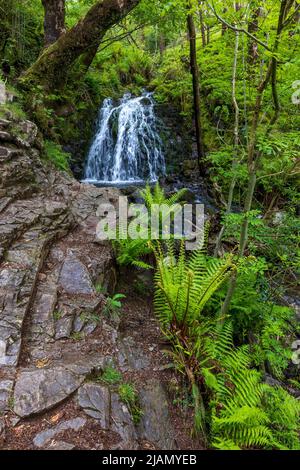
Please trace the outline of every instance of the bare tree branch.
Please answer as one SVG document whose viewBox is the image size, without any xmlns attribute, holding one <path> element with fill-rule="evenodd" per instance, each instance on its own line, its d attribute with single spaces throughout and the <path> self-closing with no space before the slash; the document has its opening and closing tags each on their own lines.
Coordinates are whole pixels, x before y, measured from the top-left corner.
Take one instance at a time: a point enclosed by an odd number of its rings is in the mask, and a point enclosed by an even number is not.
<svg viewBox="0 0 300 470">
<path fill-rule="evenodd" d="M 213 3 L 212 5 L 208 2 L 207 4 L 214 14 L 218 20 L 222 23 L 227 27 L 237 33 L 237 32 L 241 32 L 245 34 L 260 45 L 270 52 L 272 52 L 272 49 L 265 43 L 249 32 L 249 31 L 244 28 L 238 27 L 233 25 L 229 23 L 218 14 L 214 5 Z"/>
</svg>

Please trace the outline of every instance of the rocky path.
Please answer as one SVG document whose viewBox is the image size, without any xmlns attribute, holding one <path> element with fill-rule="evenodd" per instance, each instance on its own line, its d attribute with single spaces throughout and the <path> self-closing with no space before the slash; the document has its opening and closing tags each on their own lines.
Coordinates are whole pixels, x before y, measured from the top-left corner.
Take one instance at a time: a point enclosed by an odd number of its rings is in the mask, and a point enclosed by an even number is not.
<svg viewBox="0 0 300 470">
<path fill-rule="evenodd" d="M 147 300 L 141 300 L 133 306 L 127 299 L 127 315 L 121 322 L 113 320 L 104 315 L 105 296 L 95 287 L 100 285 L 109 293 L 115 290 L 117 278 L 112 249 L 108 243 L 100 243 L 95 240 L 96 210 L 100 202 L 116 203 L 119 192 L 114 189 L 102 189 L 81 185 L 68 175 L 59 173 L 40 159 L 42 145 L 36 127 L 30 122 L 13 122 L 1 119 L 0 124 L 0 392 L 0 448 L 7 449 L 134 449 L 143 448 L 172 449 L 177 447 L 182 431 L 176 431 L 176 420 L 169 411 L 169 405 L 162 379 L 165 358 L 159 349 L 159 333 Z M 122 374 L 122 381 L 136 384 L 142 411 L 140 422 L 135 423 L 128 407 L 121 401 L 116 384 L 109 384 L 101 379 L 107 367 L 113 367 Z M 148 328 L 154 332 L 143 339 L 143 331 Z"/>
</svg>

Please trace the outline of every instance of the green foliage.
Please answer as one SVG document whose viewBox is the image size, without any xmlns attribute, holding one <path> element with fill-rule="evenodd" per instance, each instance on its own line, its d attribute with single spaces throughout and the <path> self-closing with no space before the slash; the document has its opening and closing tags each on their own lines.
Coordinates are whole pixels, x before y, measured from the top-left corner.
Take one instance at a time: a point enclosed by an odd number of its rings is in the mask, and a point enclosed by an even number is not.
<svg viewBox="0 0 300 470">
<path fill-rule="evenodd" d="M 71 335 L 71 339 L 74 341 L 80 341 L 84 339 L 84 334 L 81 332 L 73 332 Z"/>
<path fill-rule="evenodd" d="M 21 1 L 17 0 L 0 0 L 0 63 L 4 61 L 9 63 L 11 68 L 11 76 L 15 77 L 19 75 L 21 71 L 30 66 L 35 61 L 39 54 L 42 44 L 43 18 L 43 10 L 41 0 L 25 0 Z"/>
<path fill-rule="evenodd" d="M 292 397 L 287 391 L 280 387 L 268 387 L 263 396 L 263 402 L 270 421 L 270 427 L 278 448 L 284 450 L 300 450 L 299 431 L 300 407 L 299 401 Z"/>
<path fill-rule="evenodd" d="M 65 171 L 69 171 L 69 163 L 70 155 L 62 150 L 61 146 L 52 141 L 46 140 L 45 143 L 45 153 L 46 159 L 47 159 L 53 163 L 58 169 Z"/>
<path fill-rule="evenodd" d="M 253 360 L 255 355 L 246 344 L 236 349 L 233 342 L 233 327 L 231 322 L 226 322 L 223 326 L 215 315 L 216 307 L 212 311 L 208 302 L 225 281 L 229 273 L 235 268 L 231 259 L 217 260 L 210 260 L 201 249 L 194 253 L 187 260 L 183 248 L 177 256 L 171 243 L 166 255 L 159 246 L 155 251 L 157 262 L 155 306 L 164 333 L 174 346 L 172 356 L 180 372 L 186 372 L 190 380 L 195 409 L 195 429 L 205 437 L 208 424 L 211 444 L 214 448 L 233 450 L 249 448 L 297 448 L 299 441 L 297 434 L 299 427 L 298 417 L 300 408 L 297 401 L 281 388 L 276 390 L 263 383 L 261 373 L 254 368 Z M 264 360 L 268 360 L 274 373 L 281 374 L 287 363 L 287 348 L 280 345 L 278 335 L 286 333 L 285 320 L 290 313 L 289 309 L 274 307 L 274 317 L 269 312 L 261 321 L 259 328 L 263 325 L 263 329 L 260 333 L 260 351 Z M 244 267 L 244 272 L 256 274 L 260 269 L 263 273 L 264 265 Z M 209 396 L 208 404 L 204 403 L 198 386 L 205 383 L 205 397 Z M 277 411 L 273 404 L 272 397 L 276 393 L 287 401 L 276 400 Z M 238 307 L 233 301 L 233 309 Z M 292 421 L 290 414 L 294 413 Z M 281 313 L 282 317 L 275 316 Z"/>
<path fill-rule="evenodd" d="M 53 312 L 53 317 L 55 321 L 56 321 L 60 320 L 63 316 L 63 312 L 57 310 Z"/>
<path fill-rule="evenodd" d="M 124 266 L 134 266 L 138 268 L 145 269 L 151 269 L 151 265 L 141 260 L 146 256 L 151 253 L 151 249 L 148 245 L 148 241 L 140 238 L 136 239 L 126 238 L 128 239 L 119 239 L 113 242 L 117 256 L 117 261 L 119 265 Z"/>
<path fill-rule="evenodd" d="M 138 395 L 133 385 L 128 383 L 124 383 L 119 386 L 118 392 L 121 400 L 122 401 L 128 406 L 128 407 L 133 419 L 133 423 L 137 425 L 140 421 L 141 417 L 143 416 L 143 412 L 140 407 Z"/>
<path fill-rule="evenodd" d="M 102 375 L 98 379 L 108 384 L 109 385 L 114 385 L 120 383 L 122 379 L 122 374 L 116 369 L 112 366 L 107 366 L 104 370 Z"/>
<path fill-rule="evenodd" d="M 124 47 L 124 43 L 120 42 L 113 42 L 108 47 L 104 47 L 97 55 L 93 64 L 93 68 L 89 71 L 86 79 L 104 99 L 107 96 L 118 98 L 124 93 L 129 91 L 135 94 L 140 94 L 142 88 L 146 86 L 152 73 L 152 62 L 150 56 L 143 50 L 130 45 Z M 121 29 L 115 28 L 115 31 L 110 34 L 115 35 L 124 33 Z M 102 72 L 99 74 L 99 69 Z M 109 36 L 107 39 L 109 43 Z"/>
<path fill-rule="evenodd" d="M 122 307 L 122 305 L 121 300 L 127 297 L 123 294 L 116 294 L 112 297 L 107 297 L 106 300 L 104 308 L 104 314 L 112 317 L 116 316 Z"/>
<path fill-rule="evenodd" d="M 143 199 L 145 204 L 150 211 L 153 205 L 160 205 L 164 204 L 168 206 L 172 206 L 182 199 L 185 194 L 187 190 L 186 189 L 182 189 L 178 191 L 171 196 L 166 198 L 165 192 L 158 182 L 157 182 L 153 189 L 148 183 L 143 190 L 140 191 L 140 194 Z"/>
<path fill-rule="evenodd" d="M 95 285 L 95 289 L 96 293 L 101 294 L 105 294 L 107 290 L 102 284 L 98 283 Z"/>
<path fill-rule="evenodd" d="M 17 118 L 21 120 L 26 120 L 27 116 L 20 103 L 16 102 L 9 102 L 4 105 L 0 105 L 0 117 L 1 117 L 5 118 L 11 114 L 12 114 L 14 118 Z"/>
<path fill-rule="evenodd" d="M 216 382 L 214 389 L 215 394 L 211 403 L 212 409 L 212 426 L 211 430 L 213 442 L 212 445 L 217 448 L 224 448 L 223 439 L 227 447 L 229 442 L 233 443 L 234 448 L 251 447 L 263 447 L 268 445 L 272 440 L 272 435 L 268 427 L 269 420 L 267 415 L 261 406 L 261 402 L 264 386 L 260 381 L 260 375 L 257 371 L 249 369 L 251 362 L 248 347 L 244 346 L 235 350 L 232 341 L 232 328 L 229 322 L 223 326 L 223 331 L 219 334 L 217 343 L 213 347 L 211 358 L 217 360 L 222 369 L 216 376 Z"/>
<path fill-rule="evenodd" d="M 181 111 L 182 115 L 191 118 L 192 110 L 191 92 L 192 88 L 192 79 L 189 70 L 188 48 L 183 49 L 179 46 L 166 50 L 161 63 L 157 71 L 156 76 L 150 84 L 155 87 L 155 96 L 157 100 L 162 103 L 174 103 Z"/>
<path fill-rule="evenodd" d="M 211 429 L 212 445 L 219 449 L 257 448 L 298 449 L 300 444 L 298 433 L 300 406 L 298 402 L 283 389 L 279 387 L 273 388 L 261 382 L 261 374 L 251 367 L 252 359 L 247 345 L 239 348 L 234 348 L 232 338 L 232 326 L 229 322 L 224 325 L 222 330 L 210 345 L 210 358 L 214 364 L 216 381 L 206 383 L 214 392 L 210 403 L 211 409 Z"/>
<path fill-rule="evenodd" d="M 115 248 L 118 263 L 122 266 L 127 266 L 131 265 L 141 269 L 150 269 L 152 268 L 151 264 L 146 262 L 145 258 L 153 252 L 149 242 L 151 238 L 149 232 L 145 238 L 143 237 L 135 239 L 129 237 L 122 239 L 121 235 L 127 228 L 119 226 L 117 240 L 113 241 L 113 244 Z M 148 210 L 149 217 L 154 209 L 153 205 L 165 205 L 170 207 L 170 215 L 171 221 L 173 215 L 171 206 L 182 199 L 186 191 L 185 188 L 181 190 L 169 197 L 166 197 L 164 189 L 158 183 L 152 188 L 148 183 L 145 188 L 140 191 L 140 194 Z M 160 232 L 157 236 L 162 237 L 162 217 L 160 213 Z M 154 210 L 158 210 L 156 206 Z"/>
<path fill-rule="evenodd" d="M 157 271 L 155 277 L 155 281 L 157 288 L 155 295 L 155 306 L 157 314 L 164 329 L 168 329 L 170 325 L 175 329 L 181 330 L 187 327 L 194 327 L 194 323 L 200 320 L 203 311 L 207 303 L 215 293 L 226 280 L 234 268 L 231 257 L 223 259 L 209 258 L 202 249 L 193 251 L 192 255 L 188 259 L 186 256 L 183 243 L 181 244 L 180 255 L 176 257 L 174 245 L 171 241 L 167 254 L 164 253 L 159 245 L 154 249 L 157 265 Z"/>
<path fill-rule="evenodd" d="M 248 259 L 240 260 L 238 267 L 238 273 L 236 287 L 231 303 L 228 315 L 231 318 L 234 330 L 234 336 L 240 344 L 252 340 L 252 358 L 255 364 L 261 368 L 266 363 L 269 370 L 275 377 L 282 379 L 291 358 L 291 344 L 296 338 L 296 333 L 299 328 L 295 320 L 293 310 L 284 306 L 276 304 L 273 292 L 265 275 L 268 265 L 264 258 L 249 257 Z M 226 285 L 224 289 L 220 289 L 209 304 L 209 309 L 212 313 L 219 309 L 226 293 Z"/>
<path fill-rule="evenodd" d="M 86 322 L 91 321 L 95 323 L 95 324 L 99 324 L 101 320 L 101 318 L 99 315 L 99 314 L 92 312 L 82 312 L 80 315 L 80 319 L 82 322 Z"/>
</svg>

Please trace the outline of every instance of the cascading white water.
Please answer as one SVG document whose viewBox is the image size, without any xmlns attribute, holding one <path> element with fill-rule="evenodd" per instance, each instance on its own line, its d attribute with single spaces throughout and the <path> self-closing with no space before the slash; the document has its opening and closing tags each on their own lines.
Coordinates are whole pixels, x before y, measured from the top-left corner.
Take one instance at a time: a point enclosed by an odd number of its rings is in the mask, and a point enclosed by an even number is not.
<svg viewBox="0 0 300 470">
<path fill-rule="evenodd" d="M 114 106 L 113 101 L 109 98 L 105 100 L 99 114 L 96 133 L 89 152 L 85 169 L 85 181 L 95 183 L 111 183 L 120 184 L 147 181 L 155 182 L 165 171 L 165 162 L 162 150 L 162 143 L 157 130 L 157 122 L 154 110 L 155 103 L 152 94 L 145 91 L 140 97 L 132 97 L 130 93 L 124 95 L 118 106 Z"/>
</svg>

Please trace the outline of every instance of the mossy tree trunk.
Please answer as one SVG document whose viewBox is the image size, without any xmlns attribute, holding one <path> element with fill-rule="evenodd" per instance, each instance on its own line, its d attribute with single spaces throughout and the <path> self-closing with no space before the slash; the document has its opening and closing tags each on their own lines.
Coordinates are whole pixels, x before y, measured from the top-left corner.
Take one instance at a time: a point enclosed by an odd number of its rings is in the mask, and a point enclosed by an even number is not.
<svg viewBox="0 0 300 470">
<path fill-rule="evenodd" d="M 47 92 L 61 89 L 64 85 L 69 72 L 78 58 L 83 54 L 100 44 L 106 32 L 130 12 L 141 0 L 100 0 L 95 3 L 87 13 L 85 17 L 78 22 L 75 26 L 60 36 L 57 41 L 44 50 L 38 59 L 25 73 L 20 81 L 21 86 L 30 89 L 37 85 L 42 86 Z"/>
<path fill-rule="evenodd" d="M 65 31 L 65 0 L 41 0 L 44 8 L 44 43 L 45 47 L 47 47 L 55 42 Z"/>
</svg>

